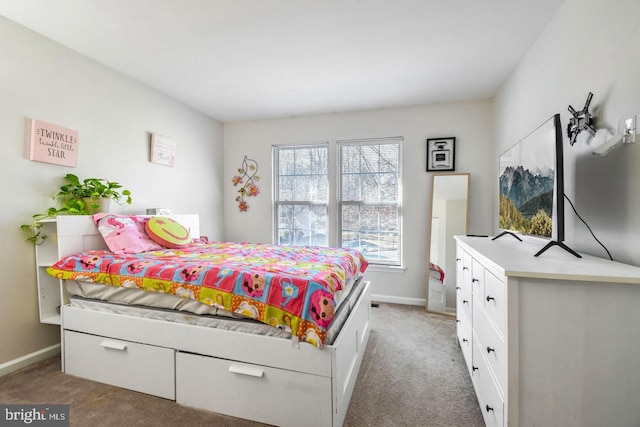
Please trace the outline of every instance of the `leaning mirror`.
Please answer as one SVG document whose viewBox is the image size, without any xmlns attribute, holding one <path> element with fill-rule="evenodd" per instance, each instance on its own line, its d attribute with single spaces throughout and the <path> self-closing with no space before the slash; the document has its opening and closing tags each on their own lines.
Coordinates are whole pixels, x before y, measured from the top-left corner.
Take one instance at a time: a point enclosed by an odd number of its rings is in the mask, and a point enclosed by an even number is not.
<svg viewBox="0 0 640 427">
<path fill-rule="evenodd" d="M 452 173 L 450 174 L 433 174 L 432 179 L 430 222 L 428 237 L 429 245 L 429 261 L 428 280 L 426 292 L 427 298 L 426 310 L 435 312 L 456 315 L 456 246 L 454 236 L 467 234 L 468 226 L 468 206 L 470 182 L 470 173 Z"/>
</svg>

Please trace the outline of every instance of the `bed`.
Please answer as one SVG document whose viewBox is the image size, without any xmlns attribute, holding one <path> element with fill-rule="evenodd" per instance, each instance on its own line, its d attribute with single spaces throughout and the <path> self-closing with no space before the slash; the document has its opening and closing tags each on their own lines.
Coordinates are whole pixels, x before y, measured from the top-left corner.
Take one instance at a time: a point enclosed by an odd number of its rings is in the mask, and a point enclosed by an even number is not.
<svg viewBox="0 0 640 427">
<path fill-rule="evenodd" d="M 141 272 L 138 255 L 105 252 L 105 238 L 91 217 L 59 217 L 57 238 L 65 243 L 65 258 L 51 268 L 50 274 L 63 280 L 70 298 L 62 307 L 63 370 L 70 374 L 170 399 L 184 405 L 276 425 L 341 426 L 344 420 L 370 332 L 370 284 L 361 277 L 367 261 L 355 266 L 357 274 L 344 273 L 354 268 L 343 268 L 331 273 L 316 273 L 316 259 L 306 258 L 305 271 L 287 270 L 288 266 L 265 264 L 259 256 L 248 261 L 257 267 L 262 276 L 253 281 L 251 271 L 235 275 L 221 268 L 211 271 L 208 278 L 224 276 L 228 281 L 211 281 L 206 292 L 184 298 L 183 290 L 207 289 L 203 266 L 195 279 L 193 269 L 181 266 L 160 281 L 158 273 L 152 283 L 136 276 L 109 276 L 107 270 Z M 202 263 L 202 247 L 219 243 L 200 240 L 198 216 L 188 215 L 169 218 L 185 227 L 196 242 L 176 250 Z M 294 300 L 295 289 L 307 295 L 297 311 L 284 311 Z M 143 300 L 163 294 L 169 298 L 168 306 L 158 307 Z M 240 296 L 222 293 L 224 283 L 244 293 Z M 152 251 L 166 256 L 170 265 L 180 263 L 165 249 Z M 80 273 L 72 273 L 72 265 L 86 262 L 88 267 Z M 280 299 L 275 303 L 266 300 L 274 288 Z M 115 287 L 94 282 L 116 280 Z M 157 290 L 152 287 L 170 282 L 174 284 Z M 251 300 L 257 311 L 242 305 Z M 311 278 L 303 287 L 300 281 L 306 277 Z M 333 294 L 333 301 L 329 301 L 325 290 Z M 238 258 L 244 249 L 236 247 Z M 311 298 L 314 293 L 324 298 Z"/>
</svg>

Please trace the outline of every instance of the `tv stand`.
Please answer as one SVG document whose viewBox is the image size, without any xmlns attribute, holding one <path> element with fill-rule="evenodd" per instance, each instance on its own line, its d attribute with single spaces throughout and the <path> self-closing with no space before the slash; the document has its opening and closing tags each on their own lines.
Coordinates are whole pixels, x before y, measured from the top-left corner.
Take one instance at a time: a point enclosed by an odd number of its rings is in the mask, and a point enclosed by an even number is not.
<svg viewBox="0 0 640 427">
<path fill-rule="evenodd" d="M 582 258 L 580 254 L 579 254 L 562 242 L 560 241 L 551 241 L 540 250 L 533 256 L 537 257 L 547 250 L 553 246 L 558 246 L 563 249 L 570 253 L 578 258 Z"/>
<path fill-rule="evenodd" d="M 522 239 L 514 233 L 512 232 L 507 231 L 503 231 L 503 232 L 496 236 L 491 239 L 494 240 L 495 240 L 505 235 L 510 235 L 516 238 L 517 240 L 522 241 Z"/>
</svg>

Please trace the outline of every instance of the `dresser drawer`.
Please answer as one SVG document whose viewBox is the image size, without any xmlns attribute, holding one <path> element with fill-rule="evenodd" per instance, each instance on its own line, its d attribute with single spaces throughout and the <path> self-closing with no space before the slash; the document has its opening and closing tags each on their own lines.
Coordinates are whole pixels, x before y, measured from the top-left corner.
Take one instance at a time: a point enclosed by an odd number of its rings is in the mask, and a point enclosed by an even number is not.
<svg viewBox="0 0 640 427">
<path fill-rule="evenodd" d="M 463 313 L 458 313 L 457 324 L 457 333 L 459 344 L 461 348 L 465 361 L 467 365 L 467 369 L 471 372 L 472 355 L 472 329 L 470 321 L 466 317 Z"/>
<path fill-rule="evenodd" d="M 461 248 L 461 252 L 462 264 L 463 274 L 467 275 L 467 280 L 470 281 L 470 277 L 472 265 L 472 261 L 473 259 L 470 254 L 466 251 L 462 249 Z"/>
<path fill-rule="evenodd" d="M 459 298 L 457 302 L 457 309 L 462 309 L 467 316 L 467 319 L 472 320 L 472 298 L 471 275 L 472 258 L 466 251 L 459 249 L 459 255 L 461 256 L 462 262 L 461 274 L 458 278 L 458 287 L 459 285 L 458 294 Z"/>
<path fill-rule="evenodd" d="M 459 273 L 461 271 L 462 263 L 463 249 L 458 245 L 456 245 L 456 268 Z"/>
<path fill-rule="evenodd" d="M 457 282 L 461 282 L 463 278 L 463 274 L 464 260 L 465 252 L 458 244 L 456 247 L 456 272 Z"/>
<path fill-rule="evenodd" d="M 461 310 L 465 314 L 468 319 L 472 319 L 472 296 L 470 292 L 465 292 L 463 288 L 457 295 L 457 309 Z"/>
<path fill-rule="evenodd" d="M 456 290 L 456 305 L 457 313 L 464 313 L 471 322 L 472 316 L 472 298 L 471 293 L 464 290 L 464 288 L 459 286 Z"/>
<path fill-rule="evenodd" d="M 484 307 L 489 317 L 503 337 L 505 336 L 506 313 L 507 309 L 506 290 L 504 283 L 490 272 L 486 269 L 485 272 L 483 302 Z"/>
<path fill-rule="evenodd" d="M 477 395 L 485 423 L 487 427 L 500 426 L 504 426 L 504 403 L 498 390 L 498 388 L 490 371 L 479 344 L 479 341 L 474 336 L 473 361 L 472 376 L 476 390 Z"/>
<path fill-rule="evenodd" d="M 507 357 L 506 344 L 493 325 L 488 320 L 486 312 L 482 307 L 480 301 L 474 300 L 475 307 L 473 311 L 474 317 L 473 322 L 474 336 L 474 340 L 477 340 L 476 347 L 485 357 L 496 379 L 501 391 L 501 395 L 505 396 L 506 389 L 507 365 Z"/>
<path fill-rule="evenodd" d="M 181 404 L 228 415 L 280 426 L 323 426 L 332 425 L 333 415 L 331 411 L 332 388 L 331 378 L 221 359 L 187 353 L 177 352 L 176 357 L 176 401 Z"/>
<path fill-rule="evenodd" d="M 477 298 L 481 298 L 484 293 L 484 283 L 485 269 L 483 265 L 474 259 L 472 260 L 471 279 L 471 284 L 473 296 Z"/>
<path fill-rule="evenodd" d="M 64 331 L 65 361 L 65 372 L 72 375 L 169 399 L 175 399 L 175 351 L 171 349 L 111 339 L 103 337 L 69 331 Z"/>
</svg>

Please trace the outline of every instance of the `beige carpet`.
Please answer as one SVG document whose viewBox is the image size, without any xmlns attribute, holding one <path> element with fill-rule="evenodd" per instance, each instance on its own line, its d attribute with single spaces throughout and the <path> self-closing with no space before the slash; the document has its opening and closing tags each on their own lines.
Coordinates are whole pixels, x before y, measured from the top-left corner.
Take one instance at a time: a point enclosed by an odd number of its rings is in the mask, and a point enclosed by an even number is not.
<svg viewBox="0 0 640 427">
<path fill-rule="evenodd" d="M 455 318 L 427 313 L 421 307 L 385 304 L 381 304 L 372 310 L 374 325 L 344 426 L 470 426 L 483 426 L 482 417 L 462 355 L 455 340 Z M 261 424 L 188 408 L 167 400 L 73 377 L 60 372 L 60 358 L 56 357 L 36 364 L 0 378 L 0 403 L 54 404 L 59 403 L 70 404 L 71 426 L 191 426 L 260 426 Z"/>
</svg>

